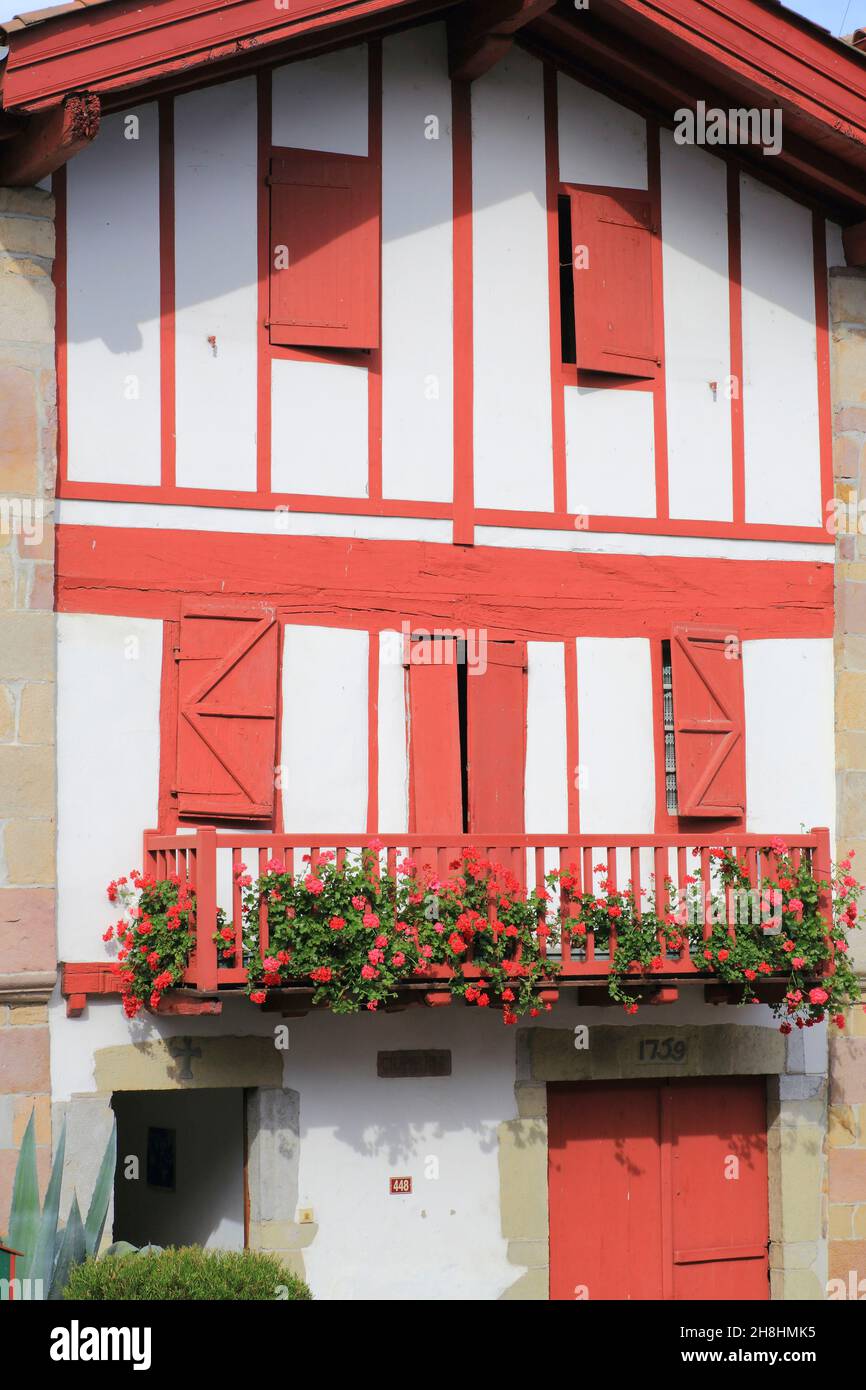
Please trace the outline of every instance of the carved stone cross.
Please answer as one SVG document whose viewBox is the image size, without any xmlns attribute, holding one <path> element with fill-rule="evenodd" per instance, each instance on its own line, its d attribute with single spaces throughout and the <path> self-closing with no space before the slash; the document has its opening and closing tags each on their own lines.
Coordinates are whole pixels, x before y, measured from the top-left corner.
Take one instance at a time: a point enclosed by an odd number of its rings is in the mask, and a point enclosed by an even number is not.
<svg viewBox="0 0 866 1390">
<path fill-rule="evenodd" d="M 192 1039 L 189 1037 L 169 1039 L 168 1044 L 169 1053 L 179 1062 L 179 1068 L 177 1076 L 180 1081 L 193 1081 L 193 1076 L 191 1064 L 192 1058 L 202 1056 L 201 1049 L 192 1045 Z"/>
</svg>

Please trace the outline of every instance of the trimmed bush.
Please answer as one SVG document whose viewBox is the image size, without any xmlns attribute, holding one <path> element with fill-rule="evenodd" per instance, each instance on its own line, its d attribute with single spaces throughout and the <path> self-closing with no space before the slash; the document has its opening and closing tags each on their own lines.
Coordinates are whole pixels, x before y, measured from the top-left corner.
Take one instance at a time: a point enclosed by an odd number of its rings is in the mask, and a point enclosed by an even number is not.
<svg viewBox="0 0 866 1390">
<path fill-rule="evenodd" d="M 265 1252 L 204 1250 L 200 1247 L 166 1248 L 158 1253 L 125 1254 L 88 1260 L 73 1270 L 64 1297 L 70 1300 L 143 1300 L 147 1301 L 226 1300 L 248 1301 L 311 1300 L 312 1294 L 304 1281 L 289 1273 L 277 1257 Z"/>
</svg>

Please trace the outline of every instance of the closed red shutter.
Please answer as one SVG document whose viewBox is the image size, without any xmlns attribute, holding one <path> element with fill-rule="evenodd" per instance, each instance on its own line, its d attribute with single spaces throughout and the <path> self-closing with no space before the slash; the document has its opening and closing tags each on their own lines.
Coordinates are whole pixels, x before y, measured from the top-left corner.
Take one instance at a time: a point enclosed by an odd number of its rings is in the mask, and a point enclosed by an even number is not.
<svg viewBox="0 0 866 1390">
<path fill-rule="evenodd" d="M 526 644 L 522 641 L 508 642 L 492 641 L 487 643 L 486 668 L 481 673 L 470 667 L 467 679 L 468 743 L 469 834 L 523 833 L 524 828 L 524 783 L 526 740 Z"/>
<path fill-rule="evenodd" d="M 367 158 L 326 154 L 300 150 L 286 150 L 274 155 L 271 162 L 270 293 L 269 327 L 271 343 L 287 345 L 371 349 L 379 346 L 379 255 L 380 225 L 377 165 Z"/>
<path fill-rule="evenodd" d="M 201 818 L 264 819 L 273 815 L 275 787 L 275 754 L 277 717 L 278 627 L 273 613 L 260 607 L 224 609 L 214 604 L 187 605 L 181 617 L 178 668 L 177 806 L 179 815 Z"/>
<path fill-rule="evenodd" d="M 411 644 L 409 668 L 410 750 L 410 830 L 420 834 L 463 833 L 462 780 L 456 655 L 456 643 L 451 639 L 427 639 Z"/>
<path fill-rule="evenodd" d="M 576 355 L 577 366 L 582 369 L 646 377 L 654 376 L 658 372 L 660 352 L 655 323 L 652 254 L 655 230 L 649 195 L 625 191 L 612 195 L 570 189 L 572 220 Z"/>
<path fill-rule="evenodd" d="M 713 628 L 675 627 L 672 634 L 671 652 L 678 805 L 680 816 L 733 817 L 745 814 L 745 759 L 743 679 L 740 641 L 736 634 Z"/>
</svg>

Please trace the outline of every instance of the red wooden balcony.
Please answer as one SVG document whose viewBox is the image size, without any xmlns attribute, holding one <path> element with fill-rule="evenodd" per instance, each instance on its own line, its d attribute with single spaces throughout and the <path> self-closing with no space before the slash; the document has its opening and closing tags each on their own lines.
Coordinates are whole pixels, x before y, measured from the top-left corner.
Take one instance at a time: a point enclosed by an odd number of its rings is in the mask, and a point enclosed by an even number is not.
<svg viewBox="0 0 866 1390">
<path fill-rule="evenodd" d="M 404 835 L 323 834 L 315 836 L 222 832 L 210 828 L 172 835 L 148 831 L 144 837 L 144 873 L 161 879 L 176 875 L 196 891 L 196 945 L 184 978 L 184 987 L 165 1000 L 164 1012 L 220 1012 L 220 998 L 243 991 L 248 981 L 243 955 L 243 911 L 238 866 L 245 863 L 254 879 L 274 857 L 298 873 L 307 863 L 313 872 L 324 851 L 336 852 L 337 859 L 376 846 L 381 869 L 396 877 L 406 855 L 446 879 L 463 848 L 471 847 L 510 870 L 526 892 L 543 886 L 551 868 L 569 875 L 574 884 L 570 894 L 562 892 L 562 913 L 567 916 L 568 898 L 599 890 L 600 880 L 607 878 L 611 891 L 670 879 L 681 902 L 691 879 L 691 893 L 706 902 L 720 891 L 710 849 L 736 850 L 756 894 L 776 879 L 775 855 L 767 849 L 770 835 L 504 836 L 456 836 Z M 616 947 L 615 923 L 600 942 L 592 930 L 580 938 L 564 938 L 551 952 L 550 999 L 558 988 L 580 986 L 587 1001 L 606 1002 L 605 984 Z M 702 979 L 707 998 L 717 1003 L 729 997 L 730 987 L 712 983 L 714 977 L 693 956 L 697 942 L 673 953 L 659 940 L 660 967 L 638 983 L 662 1003 L 676 998 L 677 984 Z M 70 1013 L 80 1013 L 88 993 L 117 992 L 117 978 L 107 963 L 64 965 L 64 989 Z M 796 870 L 805 856 L 814 878 L 830 882 L 830 831 L 821 827 L 806 834 L 783 836 Z M 440 964 L 408 984 L 406 992 L 432 1004 L 451 1002 L 442 985 L 453 973 L 450 966 Z M 219 904 L 234 932 L 234 959 L 219 958 L 214 940 Z M 295 996 L 302 1008 L 313 989 L 309 981 L 297 980 L 278 992 L 281 997 Z M 772 1001 L 780 983 L 769 975 L 755 986 L 760 998 Z M 267 917 L 263 907 L 260 918 L 261 957 L 267 954 Z M 461 967 L 466 977 L 479 974 L 470 956 Z M 828 936 L 824 974 L 832 969 L 832 947 Z M 710 938 L 713 925 L 709 919 L 703 924 L 703 940 Z M 736 910 L 731 902 L 727 922 L 736 923 Z M 829 924 L 829 902 L 822 903 Z"/>
</svg>

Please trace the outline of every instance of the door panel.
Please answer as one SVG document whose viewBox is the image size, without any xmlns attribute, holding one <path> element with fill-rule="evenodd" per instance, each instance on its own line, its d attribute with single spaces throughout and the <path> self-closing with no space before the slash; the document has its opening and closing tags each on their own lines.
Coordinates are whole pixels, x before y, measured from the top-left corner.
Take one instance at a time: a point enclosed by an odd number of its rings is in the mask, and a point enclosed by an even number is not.
<svg viewBox="0 0 866 1390">
<path fill-rule="evenodd" d="M 548 1088 L 551 1299 L 575 1299 L 578 1286 L 585 1286 L 589 1299 L 762 1300 L 768 1299 L 768 1203 L 765 1084 L 763 1078 L 715 1078 L 693 1081 L 551 1084 Z"/>
<path fill-rule="evenodd" d="M 764 1083 L 751 1077 L 720 1081 L 683 1082 L 666 1087 L 662 1093 L 662 1108 L 668 1112 L 671 1133 L 674 1267 L 674 1299 L 767 1299 L 768 1187 L 765 1123 L 766 1105 Z"/>
<path fill-rule="evenodd" d="M 660 1151 L 658 1141 L 658 1100 L 655 1091 L 639 1083 L 615 1087 L 554 1085 L 548 1087 L 550 1225 L 551 1229 L 551 1298 L 575 1299 L 578 1286 L 586 1287 L 590 1300 L 661 1299 Z"/>
</svg>

